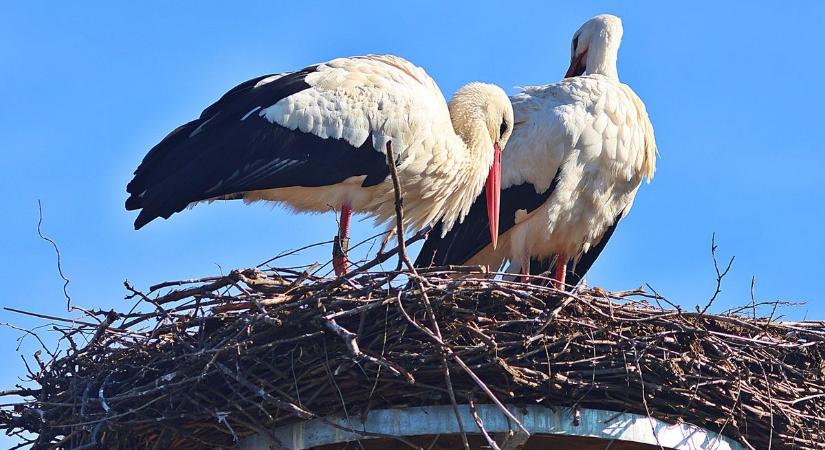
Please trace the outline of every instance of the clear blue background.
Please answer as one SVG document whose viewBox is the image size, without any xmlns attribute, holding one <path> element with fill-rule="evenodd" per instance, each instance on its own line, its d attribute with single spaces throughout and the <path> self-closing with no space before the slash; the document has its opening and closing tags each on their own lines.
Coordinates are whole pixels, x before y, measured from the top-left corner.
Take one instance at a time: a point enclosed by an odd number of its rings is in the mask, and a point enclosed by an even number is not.
<svg viewBox="0 0 825 450">
<path fill-rule="evenodd" d="M 386 52 L 401 55 L 426 68 L 448 96 L 464 82 L 479 80 L 496 83 L 515 94 L 515 86 L 559 81 L 568 64 L 571 34 L 590 16 L 608 11 L 623 18 L 625 34 L 619 57 L 619 76 L 645 100 L 654 124 L 661 157 L 653 184 L 643 186 L 633 209 L 590 274 L 589 282 L 610 289 L 632 289 L 646 282 L 686 308 L 705 303 L 715 285 L 709 249 L 712 232 L 716 232 L 721 257 L 737 256 L 715 311 L 749 301 L 751 277 L 756 276 L 756 298 L 807 301 L 809 305 L 786 312 L 790 318 L 825 318 L 820 287 L 823 270 L 823 135 L 825 2 L 551 2 L 337 2 L 264 2 L 244 3 L 143 1 L 125 5 L 112 2 L 52 3 L 4 2 L 0 9 L 0 234 L 0 304 L 52 314 L 67 314 L 52 248 L 36 236 L 37 199 L 44 204 L 44 232 L 59 243 L 75 304 L 94 308 L 127 307 L 121 282 L 126 279 L 141 287 L 164 280 L 202 276 L 256 264 L 285 249 L 331 238 L 335 225 L 333 215 L 297 216 L 263 205 L 247 206 L 234 202 L 200 206 L 135 232 L 131 227 L 135 214 L 124 211 L 125 185 L 146 151 L 174 127 L 192 118 L 234 84 L 261 74 L 291 70 L 339 56 Z M 25 370 L 14 349 L 19 332 L 0 327 L 0 386 L 9 388 Z M 328 260 L 329 246 L 302 253 L 293 263 Z M 0 320 L 31 328 L 43 322 L 0 311 Z M 373 234 L 369 221 L 354 227 L 355 240 Z"/>
</svg>

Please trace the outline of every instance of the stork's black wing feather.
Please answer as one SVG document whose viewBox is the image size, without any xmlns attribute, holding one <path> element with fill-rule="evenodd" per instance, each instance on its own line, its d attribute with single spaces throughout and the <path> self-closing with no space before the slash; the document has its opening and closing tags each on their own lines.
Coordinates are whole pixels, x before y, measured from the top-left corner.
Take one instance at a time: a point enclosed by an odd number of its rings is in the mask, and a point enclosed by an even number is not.
<svg viewBox="0 0 825 450">
<path fill-rule="evenodd" d="M 174 130 L 147 154 L 126 189 L 130 196 L 125 203 L 128 210 L 142 209 L 135 223 L 136 230 L 157 217 L 167 218 L 193 202 L 250 191 L 293 186 L 322 186 L 338 183 L 352 176 L 367 175 L 363 185 L 379 184 L 389 174 L 383 154 L 372 149 L 372 140 L 369 136 L 360 148 L 356 148 L 343 139 L 327 139 L 280 126 L 253 112 L 257 108 L 266 108 L 289 96 L 310 88 L 304 78 L 317 69 L 315 65 L 297 72 L 285 74 L 275 80 L 256 86 L 260 81 L 273 75 L 262 76 L 240 84 L 222 96 L 217 102 L 205 109 L 199 118 Z"/>
<path fill-rule="evenodd" d="M 431 232 L 416 260 L 415 265 L 419 267 L 428 267 L 432 265 L 458 265 L 466 263 L 473 256 L 491 243 L 489 231 L 489 221 L 486 209 L 486 190 L 482 192 L 476 199 L 462 222 L 457 224 L 442 238 L 443 222 L 438 222 Z M 543 204 L 550 196 L 556 187 L 558 176 L 558 172 L 549 187 L 543 192 L 537 192 L 533 184 L 525 182 L 519 185 L 512 186 L 501 191 L 499 233 L 503 234 L 515 225 L 515 216 L 517 210 L 525 210 L 529 213 Z"/>
</svg>

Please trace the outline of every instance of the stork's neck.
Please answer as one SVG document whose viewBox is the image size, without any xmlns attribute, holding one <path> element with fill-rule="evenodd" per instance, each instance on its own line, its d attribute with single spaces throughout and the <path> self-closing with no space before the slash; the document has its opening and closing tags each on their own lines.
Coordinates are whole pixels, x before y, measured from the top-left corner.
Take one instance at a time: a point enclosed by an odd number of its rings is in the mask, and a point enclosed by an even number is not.
<svg viewBox="0 0 825 450">
<path fill-rule="evenodd" d="M 453 117 L 453 125 L 456 133 L 464 143 L 466 148 L 465 154 L 465 158 L 462 165 L 464 170 L 478 176 L 486 176 L 493 161 L 493 145 L 489 131 L 482 117 L 476 117 L 457 123 Z"/>
<path fill-rule="evenodd" d="M 618 81 L 617 62 L 620 40 L 616 39 L 594 39 L 588 48 L 586 67 L 584 75 L 600 74 L 614 80 Z"/>
<path fill-rule="evenodd" d="M 441 211 L 446 231 L 467 214 L 476 197 L 481 193 L 493 162 L 494 154 L 493 141 L 482 117 L 471 118 L 452 108 L 453 112 L 453 126 L 456 136 L 452 146 L 452 150 L 448 158 L 453 160 L 453 164 L 443 164 L 445 171 L 439 175 L 450 181 L 444 185 L 445 189 L 441 194 L 443 201 Z"/>
</svg>

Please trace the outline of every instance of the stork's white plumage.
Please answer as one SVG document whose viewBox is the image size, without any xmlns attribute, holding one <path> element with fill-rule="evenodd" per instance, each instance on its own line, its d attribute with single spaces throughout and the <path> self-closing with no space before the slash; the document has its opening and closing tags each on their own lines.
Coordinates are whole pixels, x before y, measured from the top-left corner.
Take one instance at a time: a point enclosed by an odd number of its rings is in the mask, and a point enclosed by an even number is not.
<svg viewBox="0 0 825 450">
<path fill-rule="evenodd" d="M 369 213 L 382 223 L 394 217 L 394 192 L 386 160 L 386 146 L 391 141 L 404 197 L 406 225 L 418 229 L 442 220 L 446 230 L 464 216 L 488 179 L 492 219 L 497 218 L 499 172 L 497 158 L 512 132 L 513 110 L 504 90 L 490 84 L 470 83 L 459 90 L 448 105 L 435 82 L 422 69 L 399 57 L 371 55 L 362 57 L 340 58 L 290 73 L 263 76 L 238 85 L 203 112 L 200 118 L 176 129 L 147 154 L 128 186 L 127 209 L 141 209 L 135 223 L 136 230 L 157 217 L 166 218 L 196 202 L 218 199 L 262 200 L 283 203 L 298 211 L 342 211 L 339 233 L 342 242 L 348 233 L 349 211 Z M 338 253 L 335 266 L 338 274 L 346 270 L 345 260 Z"/>
<path fill-rule="evenodd" d="M 643 178 L 650 180 L 655 171 L 656 147 L 653 130 L 644 105 L 631 88 L 619 81 L 616 65 L 618 51 L 623 31 L 620 19 L 610 15 L 600 15 L 589 20 L 574 34 L 570 67 L 563 81 L 549 85 L 527 88 L 511 98 L 515 113 L 515 130 L 502 160 L 501 234 L 497 249 L 479 232 L 483 227 L 479 201 L 474 205 L 465 221 L 442 238 L 436 234 L 427 241 L 417 261 L 417 265 L 442 264 L 483 264 L 499 269 L 507 259 L 511 264 L 507 271 L 528 274 L 552 270 L 557 283 L 577 284 L 601 251 L 621 218 L 627 215 Z"/>
</svg>

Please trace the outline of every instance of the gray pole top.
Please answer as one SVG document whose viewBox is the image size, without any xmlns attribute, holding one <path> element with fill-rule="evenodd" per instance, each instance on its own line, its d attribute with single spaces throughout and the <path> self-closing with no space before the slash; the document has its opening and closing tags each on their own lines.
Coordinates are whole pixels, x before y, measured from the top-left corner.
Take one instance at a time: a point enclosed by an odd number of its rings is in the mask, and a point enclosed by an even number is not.
<svg viewBox="0 0 825 450">
<path fill-rule="evenodd" d="M 690 424 L 670 424 L 641 415 L 593 409 L 579 409 L 578 422 L 572 408 L 548 408 L 540 406 L 507 406 L 510 411 L 531 434 L 574 436 L 652 445 L 677 450 L 745 450 L 742 445 L 729 438 Z M 324 445 L 383 437 L 458 434 L 459 428 L 453 406 L 439 406 L 403 408 L 370 411 L 363 422 L 357 417 L 345 418 L 331 417 L 324 420 L 316 419 L 276 428 L 272 433 L 283 447 L 290 450 L 302 450 Z M 529 438 L 494 405 L 477 405 L 476 409 L 486 431 L 493 433 L 514 433 L 502 450 L 517 449 Z M 269 450 L 271 441 L 263 433 L 241 440 L 238 450 Z M 459 405 L 460 420 L 467 433 L 480 433 L 468 405 Z M 368 437 L 346 429 L 372 433 Z M 329 421 L 339 426 L 331 426 Z"/>
</svg>

